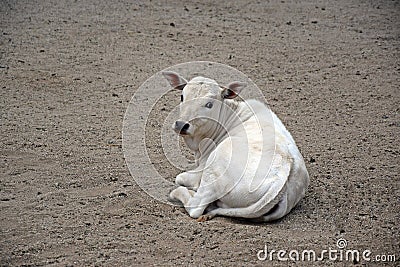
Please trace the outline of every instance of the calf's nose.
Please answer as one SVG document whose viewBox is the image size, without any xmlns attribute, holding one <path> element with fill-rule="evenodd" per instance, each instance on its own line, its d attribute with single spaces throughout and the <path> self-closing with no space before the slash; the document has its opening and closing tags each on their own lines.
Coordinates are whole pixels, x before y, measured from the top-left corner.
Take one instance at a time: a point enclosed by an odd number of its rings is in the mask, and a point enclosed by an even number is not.
<svg viewBox="0 0 400 267">
<path fill-rule="evenodd" d="M 176 121 L 174 126 L 175 130 L 176 131 L 180 134 L 184 135 L 187 134 L 187 130 L 189 129 L 190 125 L 189 123 L 182 121 Z"/>
</svg>

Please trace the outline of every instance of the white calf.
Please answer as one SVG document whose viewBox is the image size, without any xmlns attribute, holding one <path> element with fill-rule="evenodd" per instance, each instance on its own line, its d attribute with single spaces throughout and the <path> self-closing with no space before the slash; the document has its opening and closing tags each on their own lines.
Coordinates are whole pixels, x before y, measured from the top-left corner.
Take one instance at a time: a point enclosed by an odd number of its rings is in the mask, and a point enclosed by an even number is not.
<svg viewBox="0 0 400 267">
<path fill-rule="evenodd" d="M 278 219 L 289 213 L 304 195 L 309 182 L 309 176 L 303 159 L 292 137 L 278 118 L 267 106 L 256 100 L 239 101 L 235 98 L 246 85 L 239 82 L 232 82 L 226 87 L 219 86 L 214 80 L 201 77 L 196 77 L 188 82 L 177 74 L 173 72 L 162 72 L 173 88 L 182 90 L 180 110 L 181 118 L 174 123 L 173 129 L 182 136 L 189 148 L 194 151 L 198 165 L 197 169 L 179 174 L 176 178 L 176 184 L 181 185 L 170 193 L 170 199 L 181 201 L 191 217 L 202 221 L 210 219 L 217 215 L 226 216 L 248 218 L 260 221 L 270 221 Z"/>
</svg>

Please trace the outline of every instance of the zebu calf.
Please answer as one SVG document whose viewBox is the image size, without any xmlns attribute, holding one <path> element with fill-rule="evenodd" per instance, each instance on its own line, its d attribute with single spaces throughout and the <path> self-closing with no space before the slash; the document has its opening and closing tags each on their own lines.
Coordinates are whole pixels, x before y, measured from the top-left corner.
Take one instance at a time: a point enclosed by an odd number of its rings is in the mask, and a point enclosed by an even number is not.
<svg viewBox="0 0 400 267">
<path fill-rule="evenodd" d="M 292 137 L 278 118 L 267 106 L 260 102 L 255 100 L 238 101 L 236 97 L 246 85 L 239 82 L 232 82 L 226 87 L 219 86 L 214 80 L 202 77 L 196 77 L 188 82 L 176 73 L 172 72 L 162 72 L 173 88 L 182 90 L 180 110 L 181 118 L 174 123 L 173 128 L 184 140 L 190 149 L 194 151 L 198 165 L 197 169 L 179 174 L 176 178 L 176 182 L 179 186 L 170 193 L 170 199 L 181 201 L 191 217 L 202 221 L 210 219 L 217 215 L 235 217 L 249 218 L 259 221 L 270 221 L 278 219 L 286 215 L 299 201 L 304 195 L 309 182 L 309 176 L 303 159 Z"/>
</svg>

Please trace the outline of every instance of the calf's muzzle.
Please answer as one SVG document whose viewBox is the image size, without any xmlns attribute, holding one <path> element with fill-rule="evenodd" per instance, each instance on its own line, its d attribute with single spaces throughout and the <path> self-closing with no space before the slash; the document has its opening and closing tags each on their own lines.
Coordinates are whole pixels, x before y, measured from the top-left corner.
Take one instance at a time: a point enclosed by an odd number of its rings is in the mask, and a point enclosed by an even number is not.
<svg viewBox="0 0 400 267">
<path fill-rule="evenodd" d="M 173 127 L 176 132 L 181 135 L 186 135 L 189 133 L 187 132 L 190 126 L 190 124 L 186 122 L 182 121 L 177 121 L 174 123 L 174 127 Z"/>
</svg>

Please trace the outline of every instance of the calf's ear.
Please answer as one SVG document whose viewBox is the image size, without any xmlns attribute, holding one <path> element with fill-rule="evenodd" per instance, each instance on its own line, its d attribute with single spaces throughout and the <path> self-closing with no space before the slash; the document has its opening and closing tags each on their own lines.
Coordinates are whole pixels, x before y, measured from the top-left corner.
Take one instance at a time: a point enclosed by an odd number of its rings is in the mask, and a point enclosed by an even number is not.
<svg viewBox="0 0 400 267">
<path fill-rule="evenodd" d="M 222 92 L 222 97 L 226 99 L 232 99 L 238 96 L 242 89 L 246 87 L 248 85 L 245 83 L 236 81 L 231 83 L 226 87 L 225 86 Z"/>
<path fill-rule="evenodd" d="M 167 79 L 170 84 L 174 89 L 183 90 L 183 89 L 187 83 L 187 81 L 182 77 L 178 74 L 174 72 L 170 71 L 163 71 L 162 73 L 165 78 Z"/>
</svg>

